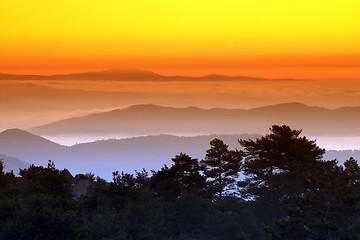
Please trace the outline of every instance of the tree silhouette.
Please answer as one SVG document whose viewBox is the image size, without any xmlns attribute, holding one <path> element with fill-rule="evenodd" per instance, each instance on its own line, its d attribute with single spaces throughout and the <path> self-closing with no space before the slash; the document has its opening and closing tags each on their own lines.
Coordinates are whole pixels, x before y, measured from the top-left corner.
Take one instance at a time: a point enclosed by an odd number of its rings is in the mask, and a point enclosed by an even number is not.
<svg viewBox="0 0 360 240">
<path fill-rule="evenodd" d="M 55 164 L 49 160 L 47 167 L 31 165 L 28 169 L 20 169 L 20 176 L 16 177 L 13 173 L 4 173 L 4 165 L 0 159 L 0 239 L 162 239 L 209 239 L 213 240 L 248 239 L 360 239 L 360 168 L 356 160 L 351 158 L 340 167 L 336 161 L 322 161 L 323 150 L 317 146 L 316 142 L 300 136 L 301 131 L 292 129 L 288 126 L 273 125 L 270 129 L 270 133 L 255 140 L 239 140 L 242 150 L 229 150 L 227 145 L 219 138 L 211 141 L 204 160 L 200 162 L 184 153 L 174 156 L 171 167 L 165 166 L 157 171 L 151 170 L 152 176 L 145 170 L 131 174 L 117 171 L 113 172 L 113 182 L 108 182 L 91 174 L 77 174 L 74 179 L 69 171 L 56 169 Z M 85 194 L 76 198 L 75 191 L 71 191 L 71 186 L 76 183 L 77 179 L 88 179 L 91 183 Z M 236 181 L 242 169 L 246 179 L 237 182 L 241 195 L 234 194 Z"/>
<path fill-rule="evenodd" d="M 286 215 L 277 222 L 278 231 L 273 238 L 278 239 L 359 239 L 359 235 L 360 225 L 358 217 L 360 212 L 358 205 L 360 199 L 360 195 L 355 191 L 356 187 L 353 177 L 348 169 L 344 169 L 340 166 L 335 166 L 331 171 L 311 180 L 308 190 L 304 193 L 296 195 L 294 204 L 285 207 L 285 211 Z M 349 160 L 353 166 L 350 168 L 359 167 L 353 160 Z"/>
<path fill-rule="evenodd" d="M 233 186 L 239 173 L 241 164 L 241 157 L 239 152 L 235 150 L 228 150 L 228 146 L 221 140 L 215 137 L 210 143 L 211 147 L 206 152 L 206 157 L 201 162 L 205 176 L 210 179 L 210 183 L 216 193 L 220 197 L 222 197 L 224 193 L 229 193 L 230 190 L 233 190 Z"/>
<path fill-rule="evenodd" d="M 242 188 L 241 192 L 244 198 L 256 199 L 258 205 L 257 209 L 265 221 L 272 222 L 272 219 L 281 216 L 281 207 L 280 203 L 290 198 L 295 192 L 302 191 L 304 187 L 304 181 L 314 174 L 313 172 L 323 168 L 326 164 L 320 161 L 325 151 L 317 146 L 316 142 L 300 136 L 302 130 L 294 130 L 287 126 L 274 125 L 270 129 L 270 133 L 262 137 L 255 140 L 239 140 L 240 145 L 244 148 L 243 152 L 245 159 L 242 169 L 246 179 L 238 184 Z"/>
<path fill-rule="evenodd" d="M 171 160 L 175 163 L 169 169 L 166 165 L 159 171 L 154 173 L 151 179 L 152 184 L 159 193 L 163 193 L 169 197 L 177 197 L 182 196 L 188 194 L 198 194 L 205 188 L 206 184 L 206 178 L 200 174 L 200 166 L 198 160 L 191 157 L 184 153 L 180 153 Z"/>
<path fill-rule="evenodd" d="M 3 159 L 0 159 L 0 176 L 3 176 L 5 174 L 4 171 L 5 166 L 4 163 Z"/>
</svg>

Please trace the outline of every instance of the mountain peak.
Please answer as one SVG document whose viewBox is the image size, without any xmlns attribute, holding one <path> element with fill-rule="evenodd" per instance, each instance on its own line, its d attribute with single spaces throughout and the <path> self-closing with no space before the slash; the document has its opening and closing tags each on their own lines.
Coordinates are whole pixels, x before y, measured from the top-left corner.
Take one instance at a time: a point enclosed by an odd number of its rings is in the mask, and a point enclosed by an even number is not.
<svg viewBox="0 0 360 240">
<path fill-rule="evenodd" d="M 137 105 L 132 105 L 127 107 L 126 109 L 136 109 L 151 108 L 162 108 L 164 107 L 159 105 L 153 104 L 135 104 Z"/>
<path fill-rule="evenodd" d="M 100 72 L 107 73 L 111 73 L 128 74 L 135 74 L 150 75 L 155 76 L 153 75 L 159 76 L 159 75 L 153 72 L 148 70 L 134 69 L 124 69 L 118 68 L 120 69 L 111 69 L 102 71 Z"/>
<path fill-rule="evenodd" d="M 191 111 L 198 110 L 204 110 L 202 109 L 194 106 L 184 107 L 170 107 L 153 104 L 139 104 L 135 105 L 132 105 L 124 109 L 135 110 L 145 110 L 149 111 L 160 110 L 180 110 L 178 111 L 185 110 Z M 120 110 L 122 109 L 117 109 Z"/>
<path fill-rule="evenodd" d="M 4 130 L 3 132 L 0 132 L 0 135 L 3 136 L 37 136 L 33 134 L 21 129 L 15 128 L 11 129 Z"/>
<path fill-rule="evenodd" d="M 265 106 L 251 109 L 249 110 L 254 110 L 259 111 L 257 110 L 274 109 L 272 110 L 276 109 L 284 111 L 294 111 L 311 109 L 324 110 L 329 110 L 327 109 L 322 107 L 314 106 L 310 106 L 302 103 L 296 102 L 292 102 L 288 103 L 283 103 Z"/>
<path fill-rule="evenodd" d="M 58 144 L 46 139 L 42 137 L 20 129 L 16 128 L 12 129 L 8 129 L 0 133 L 0 144 L 3 143 L 12 144 L 22 142 L 28 142 L 45 144 L 54 145 L 58 145 Z"/>
</svg>

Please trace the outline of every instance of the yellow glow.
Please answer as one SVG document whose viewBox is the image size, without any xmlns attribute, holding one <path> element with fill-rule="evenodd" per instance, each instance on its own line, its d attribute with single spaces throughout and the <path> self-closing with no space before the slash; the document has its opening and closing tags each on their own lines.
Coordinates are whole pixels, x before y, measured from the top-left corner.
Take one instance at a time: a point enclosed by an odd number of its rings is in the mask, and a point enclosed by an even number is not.
<svg viewBox="0 0 360 240">
<path fill-rule="evenodd" d="M 108 65 L 124 65 L 128 62 L 142 60 L 142 65 L 162 65 L 176 59 L 207 58 L 220 58 L 226 61 L 236 58 L 239 64 L 246 62 L 249 56 L 271 57 L 302 56 L 322 56 L 325 60 L 329 55 L 336 59 L 338 55 L 349 64 L 360 63 L 360 0 L 305 0 L 301 1 L 289 0 L 251 0 L 246 1 L 236 0 L 209 0 L 205 1 L 187 0 L 39 0 L 2 0 L 0 4 L 0 66 L 24 65 L 75 65 L 79 64 L 86 65 L 88 61 L 93 65 L 100 64 L 105 60 L 113 63 Z"/>
</svg>

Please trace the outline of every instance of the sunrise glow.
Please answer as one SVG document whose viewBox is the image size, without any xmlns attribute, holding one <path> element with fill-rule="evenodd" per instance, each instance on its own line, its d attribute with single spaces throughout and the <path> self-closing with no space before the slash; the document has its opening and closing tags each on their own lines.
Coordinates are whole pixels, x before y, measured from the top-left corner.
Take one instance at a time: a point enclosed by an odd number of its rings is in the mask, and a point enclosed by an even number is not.
<svg viewBox="0 0 360 240">
<path fill-rule="evenodd" d="M 52 1 L 36 0 L 0 1 L 0 25 L 1 29 L 0 48 L 0 71 L 16 73 L 57 73 L 66 71 L 71 72 L 92 69 L 105 69 L 119 67 L 132 67 L 150 69 L 159 69 L 165 73 L 183 74 L 187 75 L 217 72 L 222 73 L 241 73 L 241 68 L 260 67 L 260 75 L 266 75 L 266 67 L 270 72 L 277 68 L 288 68 L 299 67 L 311 69 L 315 67 L 328 68 L 351 68 L 349 78 L 359 76 L 360 56 L 360 33 L 357 29 L 360 24 L 360 2 L 355 0 L 337 1 L 286 1 L 282 0 L 268 1 L 264 0 L 244 1 L 193 1 L 187 0 L 127 1 L 108 0 L 104 1 L 88 0 L 56 0 Z M 202 71 L 193 69 L 202 67 Z M 291 77 L 297 76 L 294 72 Z"/>
</svg>

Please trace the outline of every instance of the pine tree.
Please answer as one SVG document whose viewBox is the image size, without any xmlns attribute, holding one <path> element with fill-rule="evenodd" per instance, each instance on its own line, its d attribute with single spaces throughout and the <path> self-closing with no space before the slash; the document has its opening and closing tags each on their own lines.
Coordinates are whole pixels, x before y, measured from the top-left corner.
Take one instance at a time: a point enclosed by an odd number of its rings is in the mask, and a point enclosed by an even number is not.
<svg viewBox="0 0 360 240">
<path fill-rule="evenodd" d="M 205 187 L 206 181 L 205 177 L 200 174 L 200 166 L 198 160 L 184 153 L 179 153 L 181 154 L 175 156 L 172 160 L 174 163 L 170 168 L 165 165 L 160 171 L 154 172 L 151 180 L 152 186 L 155 190 L 157 192 L 165 197 L 174 198 L 180 197 L 186 195 L 196 195 L 200 193 Z"/>
<path fill-rule="evenodd" d="M 338 166 L 334 166 L 332 170 L 322 175 L 312 179 L 306 192 L 296 196 L 293 204 L 285 208 L 285 216 L 277 222 L 277 230 L 274 239 L 359 239 L 360 235 L 360 226 L 358 217 L 360 212 L 358 205 L 360 199 L 360 195 L 356 191 L 356 184 L 352 181 L 353 179 L 348 170 Z M 353 166 L 359 167 L 356 162 Z M 355 162 L 351 161 L 352 165 Z"/>
<path fill-rule="evenodd" d="M 221 197 L 225 194 L 230 194 L 234 188 L 234 184 L 239 174 L 242 159 L 240 153 L 236 150 L 228 150 L 228 146 L 221 139 L 215 138 L 210 142 L 211 148 L 206 151 L 206 157 L 201 162 L 205 176 L 210 179 L 210 183 L 212 187 L 218 196 Z"/>
<path fill-rule="evenodd" d="M 300 136 L 302 130 L 293 130 L 288 126 L 285 125 L 281 126 L 275 125 L 270 128 L 271 133 L 255 140 L 239 140 L 240 145 L 244 148 L 243 152 L 245 159 L 242 169 L 247 179 L 239 183 L 243 197 L 249 199 L 256 199 L 256 210 L 265 222 L 269 223 L 273 222 L 273 219 L 281 216 L 281 202 L 290 199 L 294 193 L 304 190 L 304 182 L 311 176 L 315 176 L 317 172 L 324 171 L 330 163 L 323 162 L 321 159 L 325 151 L 317 146 L 316 142 Z"/>
</svg>

